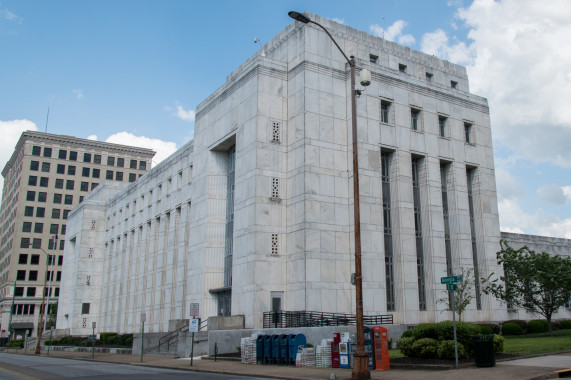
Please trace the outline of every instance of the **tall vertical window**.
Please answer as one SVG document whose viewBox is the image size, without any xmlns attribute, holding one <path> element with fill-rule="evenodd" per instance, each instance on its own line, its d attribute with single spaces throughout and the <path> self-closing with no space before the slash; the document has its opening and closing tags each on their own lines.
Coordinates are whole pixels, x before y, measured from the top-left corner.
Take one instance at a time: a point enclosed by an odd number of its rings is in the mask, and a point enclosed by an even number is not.
<svg viewBox="0 0 571 380">
<path fill-rule="evenodd" d="M 411 128 L 416 131 L 420 130 L 420 110 L 412 108 L 411 109 Z"/>
<path fill-rule="evenodd" d="M 464 127 L 465 141 L 467 143 L 473 143 L 472 130 L 473 129 L 472 124 L 468 123 L 464 123 Z"/>
<path fill-rule="evenodd" d="M 445 243 L 446 259 L 446 265 L 447 275 L 450 276 L 453 274 L 451 244 L 450 233 L 449 212 L 448 205 L 447 180 L 448 182 L 447 176 L 449 169 L 449 164 L 445 163 L 441 163 L 440 167 L 441 177 L 441 184 L 442 204 L 443 210 L 444 232 Z"/>
<path fill-rule="evenodd" d="M 390 184 L 390 168 L 391 154 L 388 152 L 381 152 L 381 167 L 382 191 L 383 213 L 384 235 L 385 260 L 386 284 L 387 311 L 395 311 L 394 275 L 393 265 L 394 259 L 393 255 L 392 232 L 391 209 Z"/>
<path fill-rule="evenodd" d="M 476 169 L 471 168 L 467 168 L 466 172 L 467 178 L 468 201 L 470 221 L 471 241 L 473 259 L 476 300 L 477 309 L 481 311 L 481 296 L 479 274 L 478 257 L 476 235 L 476 229 L 474 205 L 474 182 L 476 171 Z"/>
<path fill-rule="evenodd" d="M 224 288 L 231 288 L 232 284 L 232 272 L 233 250 L 233 233 L 234 211 L 235 172 L 235 160 L 236 154 L 235 145 L 229 149 L 227 156 L 227 187 L 226 210 L 225 250 L 224 269 Z M 231 315 L 231 290 L 229 289 L 218 294 L 218 315 L 225 316 Z"/>
<path fill-rule="evenodd" d="M 439 116 L 438 120 L 439 130 L 439 136 L 442 137 L 446 137 L 447 132 L 446 130 L 447 118 L 443 116 Z"/>
<path fill-rule="evenodd" d="M 419 305 L 419 310 L 426 310 L 425 272 L 424 265 L 423 243 L 421 209 L 420 178 L 422 159 L 418 157 L 413 157 L 412 162 L 412 180 L 413 192 L 414 210 L 415 232 L 416 245 L 417 265 L 417 279 L 418 283 Z"/>
<path fill-rule="evenodd" d="M 391 103 L 387 101 L 382 100 L 381 103 L 381 122 L 384 123 L 389 123 L 389 114 Z"/>
</svg>

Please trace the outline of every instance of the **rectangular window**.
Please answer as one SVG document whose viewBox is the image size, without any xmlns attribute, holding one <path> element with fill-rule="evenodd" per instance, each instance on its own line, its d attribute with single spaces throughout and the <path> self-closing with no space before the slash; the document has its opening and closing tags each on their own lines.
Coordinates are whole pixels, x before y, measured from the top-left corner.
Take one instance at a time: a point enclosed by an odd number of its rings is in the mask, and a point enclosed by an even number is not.
<svg viewBox="0 0 571 380">
<path fill-rule="evenodd" d="M 16 287 L 15 290 L 15 296 L 18 297 L 22 297 L 24 294 L 24 287 Z M 20 304 L 19 306 L 21 306 Z M 21 312 L 20 313 L 21 315 Z"/>
<path fill-rule="evenodd" d="M 42 172 L 49 172 L 50 170 L 50 163 L 48 162 L 42 162 Z"/>
<path fill-rule="evenodd" d="M 61 235 L 65 235 L 66 233 L 66 224 L 62 224 L 61 229 Z"/>
<path fill-rule="evenodd" d="M 64 200 L 64 204 L 71 205 L 73 202 L 73 195 L 67 194 L 66 193 Z"/>
<path fill-rule="evenodd" d="M 55 297 L 59 297 L 60 292 L 60 288 L 58 287 L 56 287 L 54 291 L 54 295 Z"/>
<path fill-rule="evenodd" d="M 90 275 L 86 275 L 86 283 L 84 283 L 88 286 L 92 285 L 91 284 L 91 277 Z"/>
<path fill-rule="evenodd" d="M 100 169 L 94 168 L 92 171 L 92 178 L 100 178 Z"/>
<path fill-rule="evenodd" d="M 43 233 L 43 223 L 35 223 L 34 228 L 34 233 Z"/>
<path fill-rule="evenodd" d="M 146 161 L 141 160 L 140 162 L 139 160 L 139 170 L 146 170 Z"/>
<path fill-rule="evenodd" d="M 116 181 L 123 181 L 123 172 L 117 171 L 116 174 Z"/>
<path fill-rule="evenodd" d="M 58 266 L 62 266 L 63 264 L 63 256 L 59 255 L 61 256 L 58 256 Z"/>
<path fill-rule="evenodd" d="M 35 238 L 33 239 L 32 248 L 35 249 L 41 249 L 41 244 L 42 240 L 39 238 Z"/>
<path fill-rule="evenodd" d="M 37 207 L 36 210 L 36 217 L 42 217 L 42 219 L 45 215 L 45 208 L 41 207 Z"/>
<path fill-rule="evenodd" d="M 29 297 L 35 297 L 36 293 L 36 288 L 34 287 L 28 287 L 27 289 L 26 296 Z"/>
<path fill-rule="evenodd" d="M 67 159 L 67 151 L 65 150 L 60 149 L 59 152 L 59 156 L 58 154 L 59 159 Z"/>
<path fill-rule="evenodd" d="M 129 182 L 134 182 L 136 179 L 136 173 L 129 173 Z"/>
<path fill-rule="evenodd" d="M 23 232 L 29 232 L 27 233 L 31 232 L 32 223 L 30 222 L 23 222 L 22 231 Z"/>
<path fill-rule="evenodd" d="M 53 199 L 53 203 L 57 204 L 61 204 L 62 202 L 62 194 L 54 193 Z"/>
<path fill-rule="evenodd" d="M 407 65 L 401 64 L 399 64 L 399 71 L 403 73 L 406 73 L 407 69 Z"/>
<path fill-rule="evenodd" d="M 464 123 L 465 141 L 465 142 L 470 144 L 473 143 L 472 132 L 472 128 L 473 130 L 472 124 L 468 123 Z"/>
<path fill-rule="evenodd" d="M 35 176 L 29 176 L 28 182 L 28 186 L 36 186 L 37 184 L 37 178 L 39 177 Z"/>
<path fill-rule="evenodd" d="M 412 108 L 411 109 L 411 126 L 412 130 L 417 131 L 421 130 L 420 129 L 420 110 Z"/>
<path fill-rule="evenodd" d="M 87 182 L 83 182 L 83 180 L 80 184 L 80 191 L 85 191 L 85 192 L 89 191 L 89 183 Z"/>
<path fill-rule="evenodd" d="M 86 167 L 82 168 L 82 176 L 85 177 L 89 177 L 90 175 L 90 168 Z"/>
<path fill-rule="evenodd" d="M 52 219 L 59 219 L 60 217 L 61 210 L 59 209 L 54 209 L 56 208 L 52 209 Z"/>
<path fill-rule="evenodd" d="M 107 159 L 107 165 L 110 166 L 114 166 L 115 164 L 115 157 L 108 156 Z"/>
<path fill-rule="evenodd" d="M 447 133 L 446 126 L 447 122 L 447 118 L 443 116 L 439 116 L 438 120 L 439 128 L 439 136 L 442 137 L 446 137 Z"/>
<path fill-rule="evenodd" d="M 38 271 L 36 270 L 30 270 L 28 274 L 28 280 L 31 281 L 37 281 L 38 277 Z"/>
<path fill-rule="evenodd" d="M 24 270 L 18 270 L 17 273 L 16 280 L 19 281 L 25 281 L 26 277 L 26 271 Z"/>
<path fill-rule="evenodd" d="M 66 220 L 70 211 L 71 210 L 63 210 L 62 218 Z M 64 240 L 60 241 L 63 242 L 63 241 Z"/>
<path fill-rule="evenodd" d="M 56 281 L 60 282 L 61 280 L 61 273 L 62 273 L 61 271 L 57 271 L 56 276 Z"/>
<path fill-rule="evenodd" d="M 74 190 L 74 180 L 67 180 L 66 183 L 66 189 L 69 190 Z"/>
<path fill-rule="evenodd" d="M 40 257 L 38 254 L 32 254 L 30 260 L 30 265 L 39 265 L 39 261 Z"/>
<path fill-rule="evenodd" d="M 135 160 L 131 159 L 130 162 L 130 169 L 136 169 L 137 167 L 137 160 Z"/>
<path fill-rule="evenodd" d="M 476 299 L 476 305 L 478 310 L 481 310 L 481 297 L 479 273 L 478 255 L 477 246 L 477 236 L 476 229 L 474 199 L 474 183 L 476 175 L 476 169 L 472 168 L 466 168 L 468 200 L 470 223 L 472 250 L 474 271 L 474 283 Z"/>
<path fill-rule="evenodd" d="M 389 114 L 391 103 L 391 102 L 386 101 L 382 100 L 381 103 L 381 122 L 384 123 L 389 123 Z"/>
<path fill-rule="evenodd" d="M 87 163 L 91 163 L 91 154 L 89 153 L 84 153 L 83 158 L 83 162 Z"/>
<path fill-rule="evenodd" d="M 456 89 L 458 84 L 459 83 L 455 81 L 451 81 L 451 88 L 452 88 Z"/>
<path fill-rule="evenodd" d="M 370 57 L 369 58 L 371 63 L 377 63 L 378 61 L 378 56 L 376 55 L 370 54 Z"/>
<path fill-rule="evenodd" d="M 76 173 L 76 166 L 72 165 L 69 165 L 68 168 L 68 175 L 75 175 Z"/>
<path fill-rule="evenodd" d="M 62 251 L 64 250 L 65 244 L 65 239 L 64 241 L 63 239 L 59 241 L 59 250 Z M 67 214 L 66 217 L 67 219 Z"/>
<path fill-rule="evenodd" d="M 33 216 L 34 212 L 34 207 L 30 206 L 26 206 L 24 212 L 24 216 L 28 216 L 29 217 Z"/>
<path fill-rule="evenodd" d="M 383 213 L 384 246 L 385 250 L 385 267 L 386 287 L 387 309 L 389 311 L 394 311 L 396 304 L 395 299 L 394 272 L 393 263 L 394 259 L 392 241 L 391 203 L 390 180 L 391 174 L 390 176 L 391 153 L 381 151 L 381 169 L 382 191 Z"/>
<path fill-rule="evenodd" d="M 37 161 L 31 161 L 30 164 L 30 170 L 33 171 L 38 171 L 39 169 L 39 162 Z"/>
<path fill-rule="evenodd" d="M 124 158 L 117 158 L 117 167 L 124 167 Z"/>
<path fill-rule="evenodd" d="M 32 155 L 35 156 L 40 156 L 41 152 L 41 147 L 39 146 L 33 146 L 32 149 Z"/>
<path fill-rule="evenodd" d="M 69 158 L 70 161 L 77 161 L 77 152 L 75 151 L 70 151 Z"/>
<path fill-rule="evenodd" d="M 27 201 L 31 201 L 31 202 L 35 201 L 35 197 L 36 193 L 35 191 L 27 191 L 26 199 Z"/>
<path fill-rule="evenodd" d="M 82 314 L 89 314 L 90 308 L 90 303 L 82 303 Z"/>
<path fill-rule="evenodd" d="M 45 146 L 43 156 L 46 157 L 51 158 L 52 156 L 52 148 L 46 147 Z"/>
<path fill-rule="evenodd" d="M 416 239 L 417 273 L 418 292 L 419 300 L 419 310 L 426 310 L 426 302 L 425 279 L 423 244 L 421 205 L 421 186 L 420 174 L 422 162 L 422 158 L 418 157 L 412 157 L 412 185 L 413 195 L 414 215 L 415 235 Z"/>
<path fill-rule="evenodd" d="M 59 229 L 59 225 L 57 224 L 50 224 L 50 234 L 54 235 L 58 233 Z"/>
<path fill-rule="evenodd" d="M 27 264 L 28 256 L 27 254 L 20 254 L 19 257 L 18 264 L 25 265 Z"/>
<path fill-rule="evenodd" d="M 101 155 L 99 154 L 95 154 L 94 157 L 93 163 L 96 164 L 101 164 Z"/>
<path fill-rule="evenodd" d="M 106 173 L 106 179 L 109 180 L 113 180 L 113 171 L 111 170 L 107 170 Z"/>
<path fill-rule="evenodd" d="M 432 82 L 433 80 L 433 74 L 428 72 L 426 72 L 425 75 L 426 79 L 428 82 Z"/>
<path fill-rule="evenodd" d="M 56 179 L 55 184 L 55 188 L 59 189 L 63 189 L 64 180 L 62 179 Z"/>
<path fill-rule="evenodd" d="M 41 202 L 45 203 L 47 199 L 47 193 L 45 192 L 38 192 L 38 202 Z"/>
<path fill-rule="evenodd" d="M 42 187 L 48 187 L 49 183 L 49 178 L 47 177 L 42 177 L 40 178 L 40 182 L 39 186 Z"/>
<path fill-rule="evenodd" d="M 91 183 L 91 190 L 94 190 L 98 185 L 98 183 Z"/>
<path fill-rule="evenodd" d="M 65 165 L 63 164 L 57 164 L 57 166 L 56 173 L 61 174 L 65 174 Z"/>
</svg>

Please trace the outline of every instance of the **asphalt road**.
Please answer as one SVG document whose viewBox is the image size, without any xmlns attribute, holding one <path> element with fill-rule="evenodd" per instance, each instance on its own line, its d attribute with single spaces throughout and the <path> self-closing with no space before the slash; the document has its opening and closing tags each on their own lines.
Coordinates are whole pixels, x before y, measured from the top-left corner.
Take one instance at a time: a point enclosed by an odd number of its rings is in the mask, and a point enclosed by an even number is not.
<svg viewBox="0 0 571 380">
<path fill-rule="evenodd" d="M 115 379 L 128 380 L 163 379 L 167 380 L 176 379 L 204 379 L 208 380 L 227 379 L 243 380 L 247 377 L 232 375 L 212 374 L 201 372 L 183 371 L 118 364 L 87 361 L 65 359 L 42 356 L 36 356 L 16 355 L 0 353 L 0 380 L 37 380 L 79 378 L 83 380 L 98 379 L 110 380 Z M 261 380 L 265 378 L 254 378 Z"/>
</svg>

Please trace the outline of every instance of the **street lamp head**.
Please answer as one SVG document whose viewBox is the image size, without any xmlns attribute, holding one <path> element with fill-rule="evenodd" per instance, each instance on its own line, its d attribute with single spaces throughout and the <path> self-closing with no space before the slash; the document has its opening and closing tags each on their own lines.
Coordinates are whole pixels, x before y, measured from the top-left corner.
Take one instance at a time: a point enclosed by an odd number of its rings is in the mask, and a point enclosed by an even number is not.
<svg viewBox="0 0 571 380">
<path fill-rule="evenodd" d="M 370 85 L 371 83 L 371 72 L 367 69 L 362 69 L 360 75 L 360 82 L 362 86 L 366 87 Z"/>
<path fill-rule="evenodd" d="M 288 15 L 295 20 L 299 21 L 306 24 L 310 22 L 310 19 L 308 18 L 304 15 L 300 13 L 294 11 L 290 11 L 289 13 L 288 11 Z"/>
</svg>

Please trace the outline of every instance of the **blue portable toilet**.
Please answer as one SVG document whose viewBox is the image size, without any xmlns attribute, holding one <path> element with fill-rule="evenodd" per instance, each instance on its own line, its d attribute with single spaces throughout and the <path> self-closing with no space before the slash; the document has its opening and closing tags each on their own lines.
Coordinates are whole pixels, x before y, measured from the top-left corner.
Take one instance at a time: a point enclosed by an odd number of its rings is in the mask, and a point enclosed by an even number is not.
<svg viewBox="0 0 571 380">
<path fill-rule="evenodd" d="M 263 364 L 271 364 L 272 352 L 272 346 L 271 341 L 272 335 L 265 335 L 263 341 L 264 341 L 263 352 Z"/>
<path fill-rule="evenodd" d="M 288 365 L 295 364 L 296 356 L 298 352 L 299 347 L 306 348 L 306 338 L 304 334 L 290 334 L 288 337 Z"/>
<path fill-rule="evenodd" d="M 257 364 L 264 363 L 264 335 L 259 335 L 256 340 L 256 362 Z"/>
<path fill-rule="evenodd" d="M 288 360 L 288 336 L 290 335 L 282 334 L 279 338 L 279 351 L 278 364 L 287 364 Z"/>
<path fill-rule="evenodd" d="M 271 347 L 272 345 L 271 354 L 271 361 L 269 361 L 273 364 L 279 364 L 279 341 L 280 335 L 275 334 L 271 336 Z"/>
</svg>

